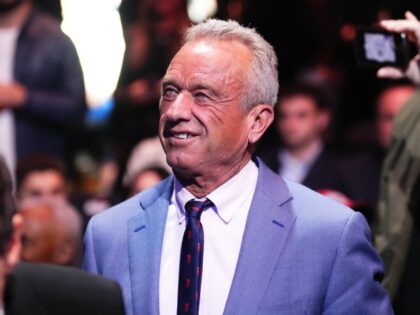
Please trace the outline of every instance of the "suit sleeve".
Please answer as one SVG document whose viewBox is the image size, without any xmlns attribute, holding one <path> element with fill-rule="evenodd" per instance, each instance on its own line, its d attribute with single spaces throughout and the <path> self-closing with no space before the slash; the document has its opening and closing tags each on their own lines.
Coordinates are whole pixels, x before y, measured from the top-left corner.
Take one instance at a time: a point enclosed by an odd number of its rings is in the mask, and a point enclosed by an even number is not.
<svg viewBox="0 0 420 315">
<path fill-rule="evenodd" d="M 380 314 L 384 315 L 393 314 L 392 308 L 389 297 L 380 282 L 382 281 L 384 271 L 382 262 L 371 244 L 371 237 L 369 228 L 365 219 L 360 213 L 354 212 L 345 225 L 339 243 L 325 299 L 323 314 L 333 315 L 334 314 Z"/>
<path fill-rule="evenodd" d="M 94 246 L 93 227 L 94 218 L 92 218 L 89 222 L 86 231 L 84 239 L 84 250 L 83 269 L 89 272 L 94 273 L 98 273 L 98 269 L 97 266 Z"/>
<path fill-rule="evenodd" d="M 52 122 L 65 126 L 73 126 L 82 123 L 86 109 L 84 81 L 80 62 L 75 47 L 69 38 L 63 34 L 58 34 L 51 40 L 50 45 L 54 43 L 54 50 L 50 51 L 50 67 L 56 72 L 55 82 L 50 82 L 53 87 L 39 87 L 32 84 L 28 85 L 23 82 L 27 89 L 27 100 L 23 107 L 18 110 L 26 115 Z"/>
</svg>

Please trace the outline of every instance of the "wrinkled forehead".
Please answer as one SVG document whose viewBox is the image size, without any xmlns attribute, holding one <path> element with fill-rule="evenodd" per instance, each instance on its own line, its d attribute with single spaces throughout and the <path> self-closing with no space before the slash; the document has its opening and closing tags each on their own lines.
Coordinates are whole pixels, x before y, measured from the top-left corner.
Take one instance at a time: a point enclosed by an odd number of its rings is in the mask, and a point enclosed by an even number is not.
<svg viewBox="0 0 420 315">
<path fill-rule="evenodd" d="M 199 40 L 185 44 L 175 56 L 169 66 L 163 81 L 163 85 L 167 82 L 173 82 L 182 83 L 188 85 L 208 85 L 219 86 L 219 89 L 228 89 L 238 87 L 243 87 L 247 81 L 251 58 L 247 47 L 237 42 L 231 42 L 215 40 Z"/>
<path fill-rule="evenodd" d="M 240 42 L 234 40 L 232 41 L 212 39 L 201 39 L 185 44 L 173 58 L 168 68 L 167 75 L 172 72 L 181 70 L 193 73 L 194 72 L 201 72 L 207 74 L 214 74 L 226 73 L 243 76 L 247 74 L 249 70 L 251 62 L 251 54 L 248 48 Z"/>
</svg>

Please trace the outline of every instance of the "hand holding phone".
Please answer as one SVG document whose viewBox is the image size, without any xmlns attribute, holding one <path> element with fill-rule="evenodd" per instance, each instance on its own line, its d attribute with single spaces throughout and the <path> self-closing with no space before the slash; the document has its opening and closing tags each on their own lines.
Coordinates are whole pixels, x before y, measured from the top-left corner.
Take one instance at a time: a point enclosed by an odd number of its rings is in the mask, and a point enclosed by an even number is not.
<svg viewBox="0 0 420 315">
<path fill-rule="evenodd" d="M 420 23 L 416 17 L 410 12 L 406 12 L 405 16 L 406 20 L 389 20 L 381 21 L 380 26 L 387 31 L 397 33 L 405 32 L 409 40 L 415 44 L 417 48 L 417 55 L 411 58 L 406 68 L 401 69 L 401 68 L 393 66 L 388 66 L 382 67 L 378 70 L 377 75 L 378 77 L 396 79 L 406 77 L 413 81 L 415 84 L 420 85 Z"/>
<path fill-rule="evenodd" d="M 390 66 L 405 69 L 408 65 L 411 58 L 407 33 L 393 33 L 378 27 L 358 27 L 356 31 L 356 41 L 355 50 L 357 63 L 361 66 L 377 68 L 385 66 Z"/>
</svg>

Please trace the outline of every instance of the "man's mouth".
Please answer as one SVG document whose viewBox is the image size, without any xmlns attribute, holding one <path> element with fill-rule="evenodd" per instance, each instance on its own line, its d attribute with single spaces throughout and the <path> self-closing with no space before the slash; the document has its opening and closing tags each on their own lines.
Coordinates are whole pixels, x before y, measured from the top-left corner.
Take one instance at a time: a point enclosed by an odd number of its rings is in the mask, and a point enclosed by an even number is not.
<svg viewBox="0 0 420 315">
<path fill-rule="evenodd" d="M 193 136 L 189 133 L 172 133 L 172 136 L 178 139 L 185 139 L 190 138 Z"/>
</svg>

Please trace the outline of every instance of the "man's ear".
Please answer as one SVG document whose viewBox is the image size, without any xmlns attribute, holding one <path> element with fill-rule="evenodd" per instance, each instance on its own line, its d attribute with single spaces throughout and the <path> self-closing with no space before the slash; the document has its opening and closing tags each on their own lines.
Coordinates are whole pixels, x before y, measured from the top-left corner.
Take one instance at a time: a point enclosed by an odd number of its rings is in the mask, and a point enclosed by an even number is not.
<svg viewBox="0 0 420 315">
<path fill-rule="evenodd" d="M 73 261 L 75 256 L 76 246 L 73 241 L 68 240 L 64 240 L 58 247 L 55 251 L 54 254 L 54 263 L 61 265 L 70 265 Z"/>
<path fill-rule="evenodd" d="M 12 221 L 12 230 L 13 228 L 12 236 L 9 242 L 6 252 L 5 256 L 6 270 L 7 273 L 11 272 L 16 265 L 20 260 L 21 253 L 22 247 L 22 241 L 21 241 L 23 225 L 23 218 L 21 214 L 18 213 L 13 216 Z"/>
<path fill-rule="evenodd" d="M 321 110 L 319 113 L 318 120 L 318 124 L 322 132 L 326 130 L 329 126 L 331 121 L 331 115 L 330 111 L 326 110 Z"/>
<path fill-rule="evenodd" d="M 250 127 L 248 135 L 248 139 L 249 143 L 254 144 L 259 140 L 270 125 L 273 121 L 274 117 L 274 110 L 272 106 L 267 104 L 258 104 L 251 109 L 249 113 L 249 117 Z"/>
</svg>

